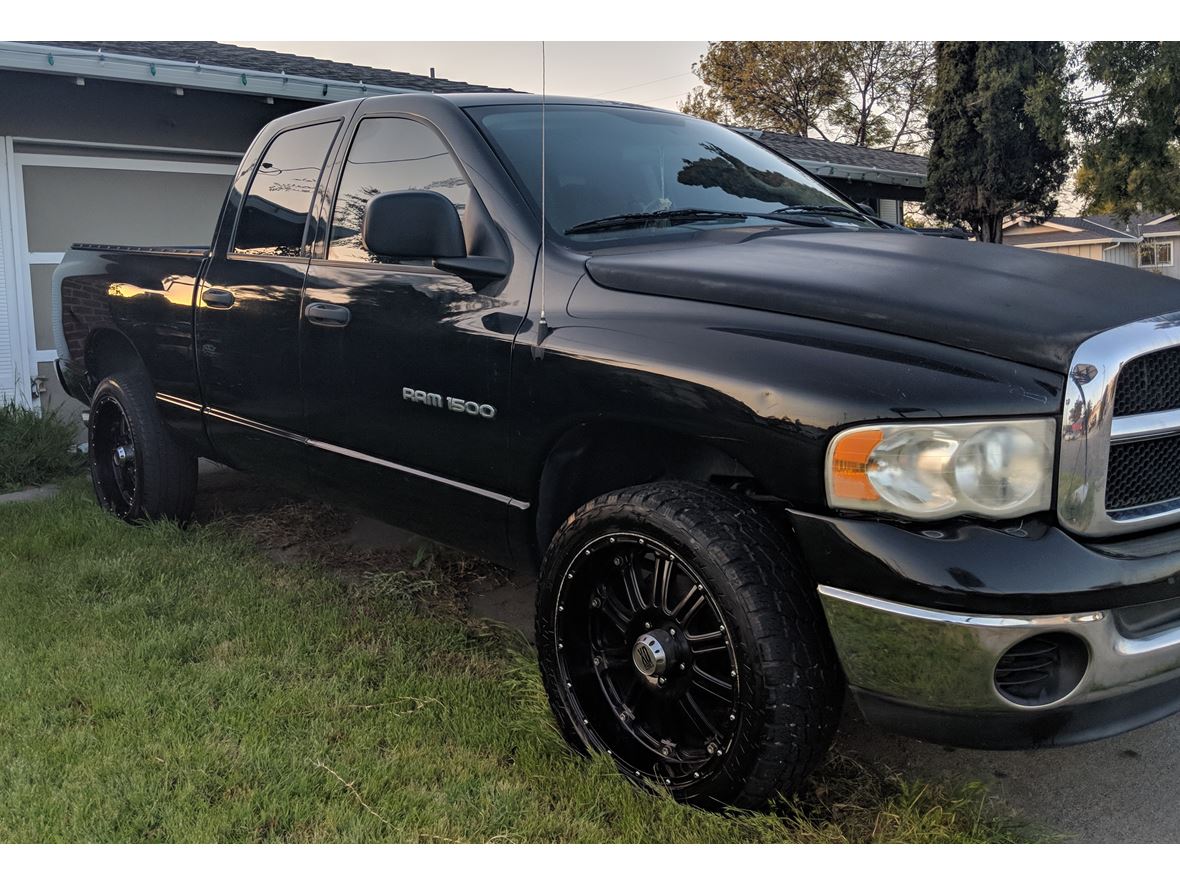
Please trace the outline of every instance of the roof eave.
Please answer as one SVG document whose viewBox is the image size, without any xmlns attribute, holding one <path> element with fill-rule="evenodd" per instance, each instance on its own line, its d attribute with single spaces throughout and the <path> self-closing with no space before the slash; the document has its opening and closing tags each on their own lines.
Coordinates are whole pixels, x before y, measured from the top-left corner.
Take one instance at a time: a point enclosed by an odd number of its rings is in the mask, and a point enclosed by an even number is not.
<svg viewBox="0 0 1180 885">
<path fill-rule="evenodd" d="M 48 45 L 0 41 L 0 69 L 160 85 L 175 88 L 186 88 L 308 101 L 327 102 L 359 98 L 368 95 L 383 95 L 422 92 L 417 90 L 236 68 L 127 55 L 97 51 L 61 48 Z"/>
<path fill-rule="evenodd" d="M 1133 238 L 1100 238 L 1065 240 L 1029 243 L 1022 243 L 1013 235 L 1009 235 L 1004 239 L 1005 244 L 1020 248 L 1039 248 L 1073 246 L 1108 244 L 1118 245 L 1123 244 L 1134 244 L 1139 241 Z"/>
<path fill-rule="evenodd" d="M 826 178 L 839 178 L 852 181 L 862 181 L 918 188 L 926 188 L 927 176 L 923 174 L 884 169 L 793 157 L 789 157 L 795 163 L 814 175 Z"/>
</svg>

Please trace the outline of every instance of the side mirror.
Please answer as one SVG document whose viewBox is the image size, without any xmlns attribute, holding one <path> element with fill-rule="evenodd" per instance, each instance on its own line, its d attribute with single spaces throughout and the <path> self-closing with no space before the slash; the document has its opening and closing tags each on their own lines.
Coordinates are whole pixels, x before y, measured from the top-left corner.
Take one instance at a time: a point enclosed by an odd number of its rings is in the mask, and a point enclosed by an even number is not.
<svg viewBox="0 0 1180 885">
<path fill-rule="evenodd" d="M 454 205 L 443 195 L 430 191 L 407 190 L 383 193 L 372 198 L 366 207 L 362 229 L 363 242 L 368 250 L 377 255 L 400 259 L 411 258 L 462 258 L 467 254 L 461 223 Z"/>
</svg>

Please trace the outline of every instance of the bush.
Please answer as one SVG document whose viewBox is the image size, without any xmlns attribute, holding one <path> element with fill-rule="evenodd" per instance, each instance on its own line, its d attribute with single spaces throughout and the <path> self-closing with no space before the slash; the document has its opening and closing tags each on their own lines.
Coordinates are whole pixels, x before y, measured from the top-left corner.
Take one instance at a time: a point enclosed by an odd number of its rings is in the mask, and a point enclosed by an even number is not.
<svg viewBox="0 0 1180 885">
<path fill-rule="evenodd" d="M 40 484 L 77 469 L 83 461 L 75 445 L 76 430 L 53 412 L 36 413 L 9 402 L 0 405 L 0 493 Z"/>
</svg>

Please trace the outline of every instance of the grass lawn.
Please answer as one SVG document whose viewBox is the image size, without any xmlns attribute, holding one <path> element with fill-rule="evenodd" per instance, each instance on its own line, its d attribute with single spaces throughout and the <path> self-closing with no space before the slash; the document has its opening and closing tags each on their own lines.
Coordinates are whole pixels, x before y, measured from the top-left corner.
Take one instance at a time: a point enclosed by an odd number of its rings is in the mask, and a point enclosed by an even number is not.
<svg viewBox="0 0 1180 885">
<path fill-rule="evenodd" d="M 909 784 L 836 755 L 803 798 L 770 814 L 723 815 L 700 812 L 630 787 L 604 760 L 584 760 L 568 751 L 554 729 L 527 645 L 503 631 L 424 601 L 440 597 L 439 573 L 412 566 L 346 579 L 322 567 L 274 564 L 234 523 L 220 522 L 181 531 L 170 525 L 129 527 L 97 511 L 84 481 L 74 479 L 53 500 L 0 507 L 0 841 L 428 841 L 688 841 L 1012 841 L 1030 838 L 978 789 Z"/>
</svg>

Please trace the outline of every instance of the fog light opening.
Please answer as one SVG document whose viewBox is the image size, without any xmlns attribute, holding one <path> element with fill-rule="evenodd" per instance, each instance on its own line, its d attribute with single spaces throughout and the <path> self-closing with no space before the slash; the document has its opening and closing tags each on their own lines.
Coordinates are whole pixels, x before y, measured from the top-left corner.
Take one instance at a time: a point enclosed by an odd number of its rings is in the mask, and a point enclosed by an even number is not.
<svg viewBox="0 0 1180 885">
<path fill-rule="evenodd" d="M 1022 640 L 1007 651 L 997 663 L 994 674 L 995 686 L 1000 695 L 1012 703 L 1029 707 L 1045 706 L 1062 699 L 1072 692 L 1082 680 L 1089 662 L 1088 648 L 1083 640 L 1071 633 L 1045 633 Z"/>
</svg>

